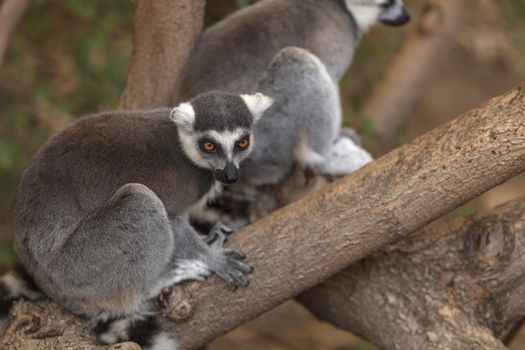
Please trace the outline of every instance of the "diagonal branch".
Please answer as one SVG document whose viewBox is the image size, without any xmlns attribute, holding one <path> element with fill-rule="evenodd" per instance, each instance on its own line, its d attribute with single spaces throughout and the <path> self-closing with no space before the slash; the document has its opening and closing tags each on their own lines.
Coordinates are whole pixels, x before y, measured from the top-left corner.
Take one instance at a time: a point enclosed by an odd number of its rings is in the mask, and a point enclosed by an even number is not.
<svg viewBox="0 0 525 350">
<path fill-rule="evenodd" d="M 249 288 L 232 293 L 215 278 L 189 292 L 194 305 L 194 314 L 188 322 L 174 323 L 164 319 L 164 327 L 190 349 L 197 348 L 224 333 L 308 289 L 374 251 L 402 238 L 438 217 L 517 174 L 525 169 L 525 84 L 510 92 L 434 130 L 377 160 L 353 174 L 327 186 L 322 190 L 271 214 L 239 232 L 232 240 L 231 245 L 245 251 L 256 270 Z M 188 304 L 183 309 L 188 315 Z"/>
</svg>

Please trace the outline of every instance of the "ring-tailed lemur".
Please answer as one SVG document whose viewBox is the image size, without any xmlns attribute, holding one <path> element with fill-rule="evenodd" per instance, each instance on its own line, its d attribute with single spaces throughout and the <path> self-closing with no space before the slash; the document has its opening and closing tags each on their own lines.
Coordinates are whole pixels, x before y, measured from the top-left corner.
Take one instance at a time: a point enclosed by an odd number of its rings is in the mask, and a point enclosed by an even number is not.
<svg viewBox="0 0 525 350">
<path fill-rule="evenodd" d="M 95 321 L 98 341 L 107 344 L 130 339 L 149 349 L 175 349 L 176 343 L 161 332 L 150 302 L 163 288 L 188 279 L 202 280 L 214 271 L 233 288 L 249 284 L 245 275 L 253 269 L 242 262 L 245 257 L 241 251 L 223 248 L 224 238 L 230 231 L 219 223 L 203 240 L 189 224 L 187 214 L 190 208 L 214 194 L 218 182 L 230 183 L 238 180 L 238 163 L 252 151 L 252 130 L 255 123 L 272 103 L 271 99 L 261 94 L 239 96 L 219 93 L 205 93 L 173 109 L 164 108 L 146 111 L 119 111 L 95 114 L 81 119 L 49 140 L 35 155 L 22 177 L 16 209 L 17 230 L 15 248 L 26 270 L 45 294 L 73 313 Z M 21 295 L 33 299 L 39 295 L 11 273 L 0 280 L 0 290 L 4 304 Z"/>
<path fill-rule="evenodd" d="M 205 31 L 187 63 L 181 89 L 178 94 L 180 99 L 186 99 L 206 91 L 220 90 L 234 93 L 254 91 L 265 69 L 278 52 L 287 47 L 293 46 L 306 49 L 319 58 L 334 81 L 338 82 L 351 63 L 359 38 L 375 24 L 402 25 L 410 19 L 402 0 L 263 0 L 236 12 L 212 26 Z"/>
<path fill-rule="evenodd" d="M 376 23 L 399 25 L 407 22 L 409 18 L 401 0 L 264 0 L 235 13 L 206 30 L 186 65 L 180 96 L 185 97 L 219 87 L 230 92 L 263 90 L 277 100 L 269 117 L 258 126 L 258 148 L 242 166 L 243 172 L 250 174 L 242 179 L 256 185 L 277 181 L 290 170 L 294 161 L 312 166 L 323 173 L 333 175 L 342 175 L 355 170 L 372 159 L 369 154 L 341 132 L 341 116 L 338 87 L 336 83 L 351 63 L 358 38 Z"/>
</svg>

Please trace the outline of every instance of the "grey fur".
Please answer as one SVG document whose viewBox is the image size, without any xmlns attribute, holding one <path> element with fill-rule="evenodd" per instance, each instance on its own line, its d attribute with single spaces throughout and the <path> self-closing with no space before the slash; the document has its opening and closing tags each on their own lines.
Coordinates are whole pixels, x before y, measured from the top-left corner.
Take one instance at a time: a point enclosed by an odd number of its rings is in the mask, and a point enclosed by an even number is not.
<svg viewBox="0 0 525 350">
<path fill-rule="evenodd" d="M 49 140 L 36 154 L 24 174 L 21 182 L 16 209 L 17 230 L 15 248 L 23 264 L 38 286 L 50 297 L 75 314 L 103 320 L 141 313 L 149 298 L 156 296 L 162 288 L 187 279 L 202 279 L 215 271 L 233 287 L 247 284 L 246 274 L 252 270 L 240 261 L 244 254 L 222 248 L 223 239 L 207 245 L 188 223 L 187 214 L 190 208 L 207 196 L 216 184 L 211 169 L 198 166 L 191 161 L 183 149 L 179 137 L 180 128 L 172 118 L 170 109 L 163 108 L 149 111 L 128 111 L 106 112 L 84 117 Z M 222 110 L 225 115 L 237 108 L 247 114 L 241 124 L 250 131 L 253 119 L 240 98 L 225 108 L 220 100 L 210 101 L 210 110 Z M 217 228 L 209 234 L 215 235 L 224 232 Z"/>
<path fill-rule="evenodd" d="M 277 182 L 291 169 L 292 161 L 295 160 L 320 170 L 329 169 L 328 174 L 341 175 L 354 171 L 372 159 L 367 152 L 356 146 L 354 150 L 347 154 L 334 154 L 334 146 L 340 137 L 341 114 L 338 90 L 320 60 L 306 50 L 291 47 L 284 49 L 274 58 L 257 88 L 262 93 L 276 98 L 276 103 L 255 126 L 254 141 L 256 146 L 251 154 L 241 165 L 242 183 L 252 185 Z"/>
<path fill-rule="evenodd" d="M 338 81 L 350 65 L 360 36 L 367 31 L 369 25 L 379 23 L 379 15 L 395 15 L 400 8 L 406 14 L 401 0 L 392 1 L 392 7 L 384 5 L 390 0 L 264 0 L 236 12 L 206 30 L 188 61 L 178 97 L 183 101 L 203 92 L 217 90 L 235 93 L 246 92 L 253 92 L 265 69 L 276 54 L 283 49 L 291 46 L 303 48 L 320 58 L 334 81 Z"/>
</svg>

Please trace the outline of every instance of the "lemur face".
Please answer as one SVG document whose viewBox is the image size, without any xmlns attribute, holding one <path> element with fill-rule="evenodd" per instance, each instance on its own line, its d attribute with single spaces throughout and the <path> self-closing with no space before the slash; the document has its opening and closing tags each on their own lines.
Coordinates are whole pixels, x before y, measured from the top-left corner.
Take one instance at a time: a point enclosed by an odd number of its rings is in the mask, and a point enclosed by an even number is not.
<svg viewBox="0 0 525 350">
<path fill-rule="evenodd" d="M 262 115 L 266 109 L 272 105 L 273 99 L 258 93 L 254 95 L 236 95 L 214 92 L 199 95 L 190 101 L 181 104 L 172 111 L 171 116 L 177 125 L 179 138 L 184 151 L 191 161 L 200 167 L 207 168 L 213 171 L 216 179 L 223 183 L 232 183 L 237 181 L 239 177 L 239 165 L 242 160 L 247 157 L 253 147 L 252 136 L 253 126 Z"/>
<path fill-rule="evenodd" d="M 360 28 L 366 30 L 373 25 L 377 23 L 394 26 L 399 26 L 405 24 L 410 20 L 410 16 L 404 7 L 403 0 L 345 0 L 346 7 L 351 12 Z"/>
</svg>

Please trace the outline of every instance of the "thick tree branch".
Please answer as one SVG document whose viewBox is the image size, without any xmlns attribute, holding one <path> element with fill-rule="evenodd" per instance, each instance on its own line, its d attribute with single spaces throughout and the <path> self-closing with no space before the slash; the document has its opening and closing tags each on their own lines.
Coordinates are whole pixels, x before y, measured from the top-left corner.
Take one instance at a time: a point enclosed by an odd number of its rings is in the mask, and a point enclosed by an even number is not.
<svg viewBox="0 0 525 350">
<path fill-rule="evenodd" d="M 120 108 L 140 108 L 166 106 L 170 105 L 174 93 L 178 88 L 179 78 L 185 63 L 203 28 L 204 0 L 181 0 L 177 1 L 163 0 L 136 0 L 136 11 L 134 21 L 134 50 L 129 68 L 127 82 L 120 103 Z"/>
<path fill-rule="evenodd" d="M 470 1 L 444 0 L 427 0 L 418 21 L 406 41 L 403 48 L 389 68 L 384 79 L 366 102 L 363 112 L 373 123 L 376 142 L 382 151 L 389 150 L 394 137 L 402 123 L 414 108 L 427 87 L 457 34 L 459 28 L 464 21 L 465 15 L 475 5 Z"/>
<path fill-rule="evenodd" d="M 504 347 L 493 335 L 502 338 L 525 313 L 525 197 L 508 203 L 485 215 L 479 215 L 446 223 L 436 223 L 424 228 L 411 237 L 366 258 L 304 294 L 299 299 L 317 316 L 372 341 L 382 349 L 503 349 Z"/>
<path fill-rule="evenodd" d="M 0 67 L 2 66 L 8 46 L 14 31 L 16 27 L 22 18 L 29 6 L 32 0 L 4 0 L 0 9 Z"/>
<path fill-rule="evenodd" d="M 308 196 L 262 219 L 241 231 L 232 238 L 231 245 L 245 251 L 256 269 L 251 286 L 233 294 L 215 278 L 189 293 L 196 306 L 190 321 L 178 324 L 164 320 L 164 326 L 189 348 L 196 348 L 250 319 L 309 288 L 374 251 L 407 235 L 438 217 L 517 174 L 525 169 L 525 84 L 518 88 L 436 129 L 366 166 L 350 176 L 329 185 L 316 194 Z"/>
</svg>

